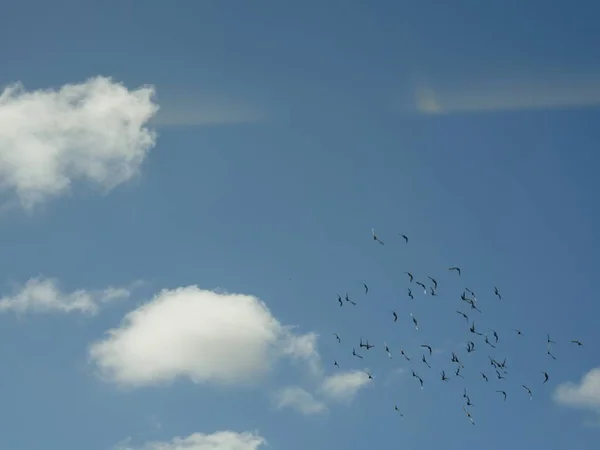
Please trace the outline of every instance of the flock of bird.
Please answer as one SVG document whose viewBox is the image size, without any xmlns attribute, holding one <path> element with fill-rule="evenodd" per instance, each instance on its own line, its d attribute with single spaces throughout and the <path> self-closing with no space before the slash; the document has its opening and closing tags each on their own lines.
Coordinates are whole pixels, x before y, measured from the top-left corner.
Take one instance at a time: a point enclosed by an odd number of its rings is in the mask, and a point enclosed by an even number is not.
<svg viewBox="0 0 600 450">
<path fill-rule="evenodd" d="M 469 288 L 465 288 L 459 298 L 465 308 L 456 310 L 457 315 L 466 322 L 466 330 L 470 334 L 465 343 L 467 356 L 481 347 L 496 349 L 500 340 L 500 336 L 496 330 L 490 329 L 488 334 L 477 330 L 475 320 L 471 318 L 469 314 L 484 314 L 479 306 L 476 293 Z M 505 380 L 508 373 L 507 357 L 500 360 L 488 355 L 490 367 L 488 373 L 478 370 L 482 382 L 490 383 L 490 377 L 494 377 L 498 380 Z M 429 370 L 433 370 L 427 358 L 433 355 L 434 348 L 428 343 L 423 343 L 419 345 L 422 350 L 421 359 L 415 359 L 407 354 L 401 345 L 399 349 L 399 355 L 412 365 L 421 364 Z M 428 276 L 428 282 L 416 281 L 412 272 L 405 271 L 409 287 L 415 285 L 420 287 L 425 295 L 437 297 L 438 282 L 435 278 Z M 360 337 L 358 344 L 358 352 L 356 346 L 352 347 L 351 356 L 363 360 L 366 354 L 360 351 L 368 352 L 377 346 Z M 465 369 L 463 362 L 456 353 L 452 352 L 450 362 L 454 364 L 452 371 L 453 377 L 464 379 L 461 370 Z M 463 410 L 470 423 L 475 425 L 475 421 L 472 416 L 470 407 L 474 406 L 466 388 L 463 388 Z M 340 307 L 347 305 L 357 306 L 357 302 L 347 294 L 343 295 L 337 294 L 337 301 Z M 557 343 L 547 333 L 546 338 L 546 353 L 549 358 L 556 360 L 551 347 Z M 424 380 L 413 367 L 410 372 L 422 390 L 424 387 Z M 524 394 L 533 400 L 533 390 L 525 384 L 519 384 Z M 503 401 L 507 401 L 508 397 L 506 388 L 494 389 Z M 551 378 L 547 371 L 541 370 L 539 383 L 544 384 Z M 415 331 L 419 331 L 419 322 L 416 316 L 411 312 L 409 314 Z M 448 268 L 448 272 L 454 272 L 458 278 L 462 275 L 461 267 L 453 266 Z M 439 377 L 441 382 L 448 382 L 450 378 L 445 370 L 441 370 Z M 386 245 L 372 229 L 372 240 L 381 245 Z M 502 300 L 502 296 L 498 287 L 493 286 L 493 294 L 498 300 Z M 390 359 L 394 357 L 387 343 L 383 342 L 383 348 Z M 407 297 L 414 301 L 415 296 L 413 289 L 407 287 Z M 392 311 L 392 321 L 396 322 L 401 318 L 396 311 Z M 573 345 L 583 348 L 583 343 L 575 339 L 569 342 Z M 396 403 L 393 408 L 402 418 L 404 414 Z M 364 296 L 369 294 L 369 286 L 363 282 Z M 514 333 L 520 338 L 524 336 L 520 329 L 514 328 Z M 398 234 L 407 245 L 409 241 L 408 236 L 404 234 Z M 342 340 L 338 333 L 333 333 L 334 337 L 340 345 Z M 365 372 L 369 380 L 375 380 L 370 372 Z M 333 365 L 339 368 L 338 360 L 334 360 Z M 462 309 L 467 309 L 468 313 Z"/>
</svg>

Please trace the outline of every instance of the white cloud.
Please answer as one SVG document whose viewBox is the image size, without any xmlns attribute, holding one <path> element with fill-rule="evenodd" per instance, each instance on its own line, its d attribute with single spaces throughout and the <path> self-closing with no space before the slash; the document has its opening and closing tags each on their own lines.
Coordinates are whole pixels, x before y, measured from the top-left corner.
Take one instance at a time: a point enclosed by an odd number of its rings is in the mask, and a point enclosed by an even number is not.
<svg viewBox="0 0 600 450">
<path fill-rule="evenodd" d="M 284 355 L 288 356 L 294 360 L 299 361 L 303 363 L 307 363 L 309 369 L 313 375 L 319 376 L 323 373 L 320 355 L 318 354 L 317 343 L 318 335 L 315 333 L 307 333 L 300 336 L 295 336 L 294 339 L 288 339 L 282 350 Z"/>
<path fill-rule="evenodd" d="M 127 439 L 116 446 L 114 450 L 256 450 L 266 445 L 266 440 L 257 434 L 248 432 L 240 433 L 229 431 L 220 431 L 212 434 L 194 433 L 186 437 L 175 437 L 171 441 L 151 442 L 138 446 L 133 446 L 129 445 L 130 439 Z"/>
<path fill-rule="evenodd" d="M 553 397 L 555 401 L 566 406 L 577 408 L 593 409 L 600 411 L 600 367 L 591 370 L 582 377 L 579 383 L 574 383 L 570 382 L 561 384 L 555 389 Z"/>
<path fill-rule="evenodd" d="M 289 408 L 294 409 L 303 414 L 308 415 L 323 413 L 328 409 L 324 402 L 316 399 L 312 394 L 301 388 L 296 386 L 290 386 L 277 391 L 274 396 L 275 405 L 278 409 Z"/>
<path fill-rule="evenodd" d="M 0 94 L 0 190 L 13 191 L 22 205 L 28 209 L 51 198 L 68 193 L 74 181 L 87 181 L 107 192 L 135 176 L 148 152 L 155 144 L 156 134 L 144 126 L 159 109 L 153 101 L 154 89 L 148 85 L 132 91 L 108 78 L 99 76 L 78 84 L 67 84 L 56 90 L 38 90 L 27 92 L 21 84 L 15 84 L 8 87 Z"/>
<path fill-rule="evenodd" d="M 320 388 L 321 393 L 333 400 L 343 402 L 349 402 L 355 397 L 359 390 L 367 386 L 370 381 L 367 374 L 363 371 L 357 370 L 352 371 L 347 371 L 329 376 L 324 379 Z"/>
<path fill-rule="evenodd" d="M 111 287 L 98 291 L 89 291 L 81 289 L 66 293 L 60 290 L 58 281 L 52 278 L 36 277 L 30 279 L 12 295 L 0 298 L 0 312 L 11 311 L 18 313 L 36 313 L 57 312 L 62 313 L 79 312 L 91 315 L 98 313 L 100 304 L 130 297 L 130 290 L 125 288 L 117 288 Z"/>
<path fill-rule="evenodd" d="M 197 383 L 208 382 L 227 384 L 250 382 L 266 374 L 280 357 L 302 358 L 311 362 L 315 357 L 307 348 L 306 342 L 311 342 L 311 338 L 294 334 L 274 317 L 264 303 L 255 297 L 241 294 L 219 293 L 200 289 L 196 285 L 160 291 L 152 300 L 127 314 L 119 327 L 108 331 L 108 336 L 90 345 L 90 357 L 106 380 L 124 386 L 135 387 L 153 385 L 169 382 L 181 377 L 186 377 Z"/>
</svg>

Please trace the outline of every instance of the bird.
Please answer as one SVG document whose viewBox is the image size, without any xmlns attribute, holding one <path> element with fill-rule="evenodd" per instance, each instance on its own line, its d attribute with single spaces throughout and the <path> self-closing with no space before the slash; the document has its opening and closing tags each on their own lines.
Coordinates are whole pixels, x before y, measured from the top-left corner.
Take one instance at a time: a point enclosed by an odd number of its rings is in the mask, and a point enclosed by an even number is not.
<svg viewBox="0 0 600 450">
<path fill-rule="evenodd" d="M 476 298 L 476 293 L 475 295 L 474 291 L 470 290 L 469 288 L 465 288 L 466 291 L 470 293 L 473 297 L 475 300 Z"/>
<path fill-rule="evenodd" d="M 521 336 L 524 334 L 518 329 L 514 329 L 514 330 L 517 334 L 517 335 Z"/>
<path fill-rule="evenodd" d="M 357 354 L 354 348 L 353 349 L 352 353 L 353 355 L 354 356 L 355 356 L 361 359 L 363 359 L 363 357 L 361 355 Z"/>
<path fill-rule="evenodd" d="M 341 343 L 341 340 L 338 334 L 336 333 L 333 334 L 336 339 L 337 339 L 338 343 Z"/>
<path fill-rule="evenodd" d="M 402 347 L 401 346 L 400 351 L 401 355 L 408 361 L 412 360 L 411 359 L 411 358 L 407 356 Z"/>
<path fill-rule="evenodd" d="M 367 341 L 364 346 L 364 349 L 365 347 L 367 351 L 368 350 L 374 347 L 374 345 L 369 344 L 368 341 Z"/>
<path fill-rule="evenodd" d="M 455 376 L 462 378 L 464 378 L 460 373 L 461 366 L 457 366 L 457 368 L 455 372 Z"/>
<path fill-rule="evenodd" d="M 338 367 L 339 369 L 339 363 L 338 365 L 337 361 L 334 361 L 334 366 Z"/>
<path fill-rule="evenodd" d="M 387 343 L 384 342 L 385 350 L 387 353 L 390 359 L 392 359 L 392 355 L 390 351 L 388 345 L 387 347 Z"/>
<path fill-rule="evenodd" d="M 432 286 L 431 288 L 430 286 L 430 295 L 433 296 L 438 296 L 438 295 Z"/>
<path fill-rule="evenodd" d="M 395 412 L 396 410 L 400 415 L 402 417 L 404 416 L 400 411 L 397 405 L 394 405 Z"/>
<path fill-rule="evenodd" d="M 457 310 L 456 311 L 457 313 L 464 317 L 467 322 L 469 322 L 469 318 L 468 318 L 467 314 L 464 313 L 464 312 Z"/>
<path fill-rule="evenodd" d="M 584 344 L 577 340 L 571 340 L 571 343 L 576 344 L 578 346 L 582 347 L 583 345 Z"/>
<path fill-rule="evenodd" d="M 425 356 L 423 353 L 422 358 L 422 362 L 426 365 L 427 365 L 428 368 L 432 368 L 431 367 L 427 361 Z"/>
<path fill-rule="evenodd" d="M 400 235 L 405 241 L 405 243 L 408 243 L 408 237 L 404 234 L 400 234 Z"/>
<path fill-rule="evenodd" d="M 421 347 L 426 348 L 429 350 L 430 356 L 432 355 L 432 347 L 426 344 L 422 344 L 424 345 L 420 345 Z"/>
<path fill-rule="evenodd" d="M 495 392 L 502 393 L 504 397 L 504 401 L 506 401 L 507 395 L 505 391 L 501 390 L 498 390 Z"/>
<path fill-rule="evenodd" d="M 369 290 L 369 288 L 367 284 L 366 283 L 362 283 L 363 286 L 365 290 L 365 294 L 367 294 Z"/>
<path fill-rule="evenodd" d="M 416 282 L 416 284 L 420 286 L 424 289 L 424 293 L 427 294 L 427 290 L 426 286 L 422 283 L 420 282 Z"/>
<path fill-rule="evenodd" d="M 377 242 L 382 245 L 384 245 L 384 242 L 380 240 L 376 234 L 375 233 L 374 229 L 372 229 L 372 232 L 373 240 Z"/>
<path fill-rule="evenodd" d="M 549 376 L 547 372 L 542 371 L 543 375 L 544 373 L 544 378 L 545 378 L 543 382 L 544 385 L 549 379 Z"/>
<path fill-rule="evenodd" d="M 394 322 L 397 322 L 398 318 L 398 316 L 396 312 L 394 310 L 393 312 Z"/>
<path fill-rule="evenodd" d="M 343 301 L 340 295 L 338 293 L 338 301 L 340 305 L 340 307 L 343 306 Z"/>
<path fill-rule="evenodd" d="M 488 381 L 488 377 L 484 374 L 486 373 L 481 372 L 481 374 L 483 378 L 487 383 Z"/>
<path fill-rule="evenodd" d="M 548 355 L 554 360 L 556 360 L 556 358 L 551 352 L 549 348 L 547 351 L 547 355 Z"/>
<path fill-rule="evenodd" d="M 520 385 L 526 390 L 527 390 L 527 391 L 529 395 L 530 401 L 532 398 L 532 392 L 527 386 L 523 384 L 524 385 Z"/>
<path fill-rule="evenodd" d="M 498 288 L 495 285 L 494 287 L 494 294 L 501 300 L 502 298 L 500 293 L 499 292 Z"/>
<path fill-rule="evenodd" d="M 372 375 L 368 372 L 365 371 L 366 375 L 367 373 L 368 379 L 372 380 L 374 379 Z"/>
<path fill-rule="evenodd" d="M 482 334 L 476 331 L 475 327 L 475 323 L 473 322 L 470 328 L 470 332 L 477 335 L 481 336 Z"/>
<path fill-rule="evenodd" d="M 464 410 L 468 418 L 473 425 L 475 425 L 475 423 L 470 413 L 466 408 L 467 407 L 463 406 L 463 410 Z"/>
<path fill-rule="evenodd" d="M 458 267 L 454 266 L 447 269 L 450 271 L 456 271 L 460 277 L 461 273 L 461 269 Z"/>
<path fill-rule="evenodd" d="M 467 344 L 467 352 L 470 353 L 474 351 L 475 351 L 475 346 L 474 342 L 470 341 Z"/>
<path fill-rule="evenodd" d="M 465 406 L 475 406 L 471 401 L 469 397 L 467 395 L 466 401 L 467 399 L 466 404 Z"/>
<path fill-rule="evenodd" d="M 468 398 L 467 389 L 465 388 L 463 388 L 463 398 L 467 399 Z"/>
<path fill-rule="evenodd" d="M 485 336 L 485 343 L 486 343 L 493 348 L 496 348 L 496 346 L 491 343 L 488 338 L 487 333 Z"/>
<path fill-rule="evenodd" d="M 498 370 L 496 370 L 497 377 L 499 380 L 504 379 L 506 378 L 502 376 Z"/>
<path fill-rule="evenodd" d="M 416 330 L 418 330 L 418 322 L 416 318 L 414 316 L 412 312 L 410 314 L 411 317 Z"/>
<path fill-rule="evenodd" d="M 414 299 L 414 297 L 410 288 L 408 290 L 408 296 L 412 299 Z"/>
<path fill-rule="evenodd" d="M 551 339 L 549 334 L 547 334 L 547 343 L 548 345 L 552 344 L 556 344 L 556 342 L 552 340 Z"/>
<path fill-rule="evenodd" d="M 409 276 L 409 282 L 412 282 L 414 278 L 414 276 L 409 272 L 403 272 Z"/>
<path fill-rule="evenodd" d="M 450 380 L 446 377 L 445 373 L 446 372 L 442 370 L 441 375 L 441 380 L 443 381 L 447 381 Z"/>
<path fill-rule="evenodd" d="M 345 301 L 350 303 L 355 306 L 356 306 L 356 302 L 352 301 L 349 297 L 347 293 L 345 296 Z"/>
<path fill-rule="evenodd" d="M 433 278 L 429 276 L 427 277 L 431 280 L 434 285 L 434 289 L 437 289 L 438 285 L 437 281 Z"/>
<path fill-rule="evenodd" d="M 497 344 L 499 339 L 499 337 L 496 331 L 492 329 L 493 330 L 491 330 L 495 339 L 495 343 Z"/>
</svg>

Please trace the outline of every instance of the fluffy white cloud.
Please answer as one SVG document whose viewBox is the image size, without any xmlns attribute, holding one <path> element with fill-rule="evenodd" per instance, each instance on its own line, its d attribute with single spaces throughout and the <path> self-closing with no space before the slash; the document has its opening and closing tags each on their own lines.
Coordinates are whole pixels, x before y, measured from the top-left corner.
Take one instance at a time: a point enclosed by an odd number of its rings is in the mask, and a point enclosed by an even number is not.
<svg viewBox="0 0 600 450">
<path fill-rule="evenodd" d="M 296 386 L 290 386 L 277 391 L 274 396 L 275 406 L 279 409 L 288 408 L 292 408 L 305 415 L 309 415 L 321 413 L 326 411 L 327 407 L 324 402 L 316 399 L 312 394 L 301 388 Z"/>
<path fill-rule="evenodd" d="M 302 358 L 310 362 L 316 358 L 306 347 L 311 338 L 294 335 L 290 328 L 282 325 L 271 313 L 264 303 L 255 297 L 249 295 L 221 293 L 201 289 L 195 285 L 159 292 L 152 300 L 127 314 L 119 327 L 108 331 L 105 338 L 92 344 L 90 348 L 90 357 L 106 380 L 125 386 L 135 387 L 159 384 L 172 381 L 179 377 L 186 377 L 197 383 L 208 382 L 231 384 L 252 381 L 265 374 L 280 357 Z"/>
<path fill-rule="evenodd" d="M 260 447 L 267 444 L 265 439 L 257 434 L 246 432 L 242 433 L 238 433 L 231 431 L 220 431 L 212 434 L 195 433 L 185 437 L 175 437 L 171 441 L 151 442 L 136 447 L 129 445 L 129 439 L 115 446 L 115 450 L 256 450 Z"/>
<path fill-rule="evenodd" d="M 359 390 L 367 386 L 371 380 L 369 379 L 367 374 L 364 371 L 356 370 L 339 373 L 329 376 L 324 379 L 320 388 L 321 393 L 333 400 L 343 402 L 349 402 L 355 397 Z"/>
<path fill-rule="evenodd" d="M 596 409 L 600 412 L 600 368 L 595 368 L 586 373 L 582 378 L 579 383 L 574 383 L 570 382 L 559 385 L 554 392 L 554 400 L 559 403 L 567 406 L 579 408 Z"/>
<path fill-rule="evenodd" d="M 57 280 L 52 278 L 36 277 L 30 279 L 12 295 L 0 298 L 0 312 L 11 311 L 18 313 L 33 313 L 56 312 L 64 313 L 79 312 L 92 315 L 98 312 L 100 304 L 120 299 L 128 298 L 131 290 L 124 288 L 117 288 L 111 287 L 98 291 L 88 291 L 81 289 L 66 293 L 61 291 Z"/>
<path fill-rule="evenodd" d="M 158 107 L 153 101 L 154 89 L 148 85 L 132 91 L 106 77 L 96 77 L 79 84 L 67 84 L 56 90 L 38 90 L 27 92 L 21 84 L 10 85 L 0 95 L 0 189 L 15 192 L 22 205 L 29 209 L 41 202 L 68 192 L 73 182 L 78 180 L 90 182 L 106 192 L 134 177 L 148 152 L 155 144 L 156 134 L 143 125 L 158 111 Z"/>
</svg>

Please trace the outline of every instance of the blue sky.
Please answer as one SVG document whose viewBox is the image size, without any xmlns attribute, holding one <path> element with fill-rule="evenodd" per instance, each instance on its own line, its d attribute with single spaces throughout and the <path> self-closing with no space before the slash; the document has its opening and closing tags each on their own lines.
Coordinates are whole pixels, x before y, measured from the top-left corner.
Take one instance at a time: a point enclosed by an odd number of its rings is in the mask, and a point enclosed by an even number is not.
<svg viewBox="0 0 600 450">
<path fill-rule="evenodd" d="M 594 343 L 600 341 L 596 295 L 599 170 L 600 62 L 593 51 L 600 39 L 595 2 L 486 2 L 294 2 L 74 2 L 8 1 L 0 34 L 0 200 L 0 353 L 3 363 L 0 391 L 0 447 L 21 449 L 162 450 L 353 449 L 400 445 L 408 449 L 461 449 L 468 445 L 500 450 L 526 442 L 531 449 L 593 449 L 600 427 L 600 362 Z M 455 309 L 467 311 L 481 332 L 498 331 L 500 339 L 496 350 L 471 333 Z M 438 279 L 438 297 L 425 296 L 402 272 L 411 270 L 417 280 Z M 507 380 L 497 380 L 486 355 L 507 358 Z M 471 312 L 459 296 L 466 287 L 475 291 L 482 314 Z M 361 336 L 376 345 L 360 360 L 351 355 Z M 473 427 L 462 410 L 464 387 L 471 396 Z M 429 370 L 420 360 L 424 342 L 434 347 Z M 464 379 L 454 377 L 453 350 L 464 364 Z M 358 303 L 340 308 L 335 297 L 347 294 Z M 546 355 L 546 332 L 551 334 L 556 362 Z M 413 369 L 425 380 L 423 391 L 411 376 Z M 477 341 L 474 354 L 464 351 L 468 340 Z M 419 319 L 419 331 L 411 327 L 410 311 Z M 372 227 L 386 244 L 372 242 Z M 460 277 L 446 269 L 455 265 L 463 269 Z M 400 345 L 413 360 L 409 363 L 400 356 Z M 493 285 L 499 287 L 503 299 L 494 298 Z M 532 388 L 533 401 L 519 385 Z M 452 379 L 440 382 L 441 369 Z M 388 343 L 393 359 L 382 349 Z"/>
</svg>

